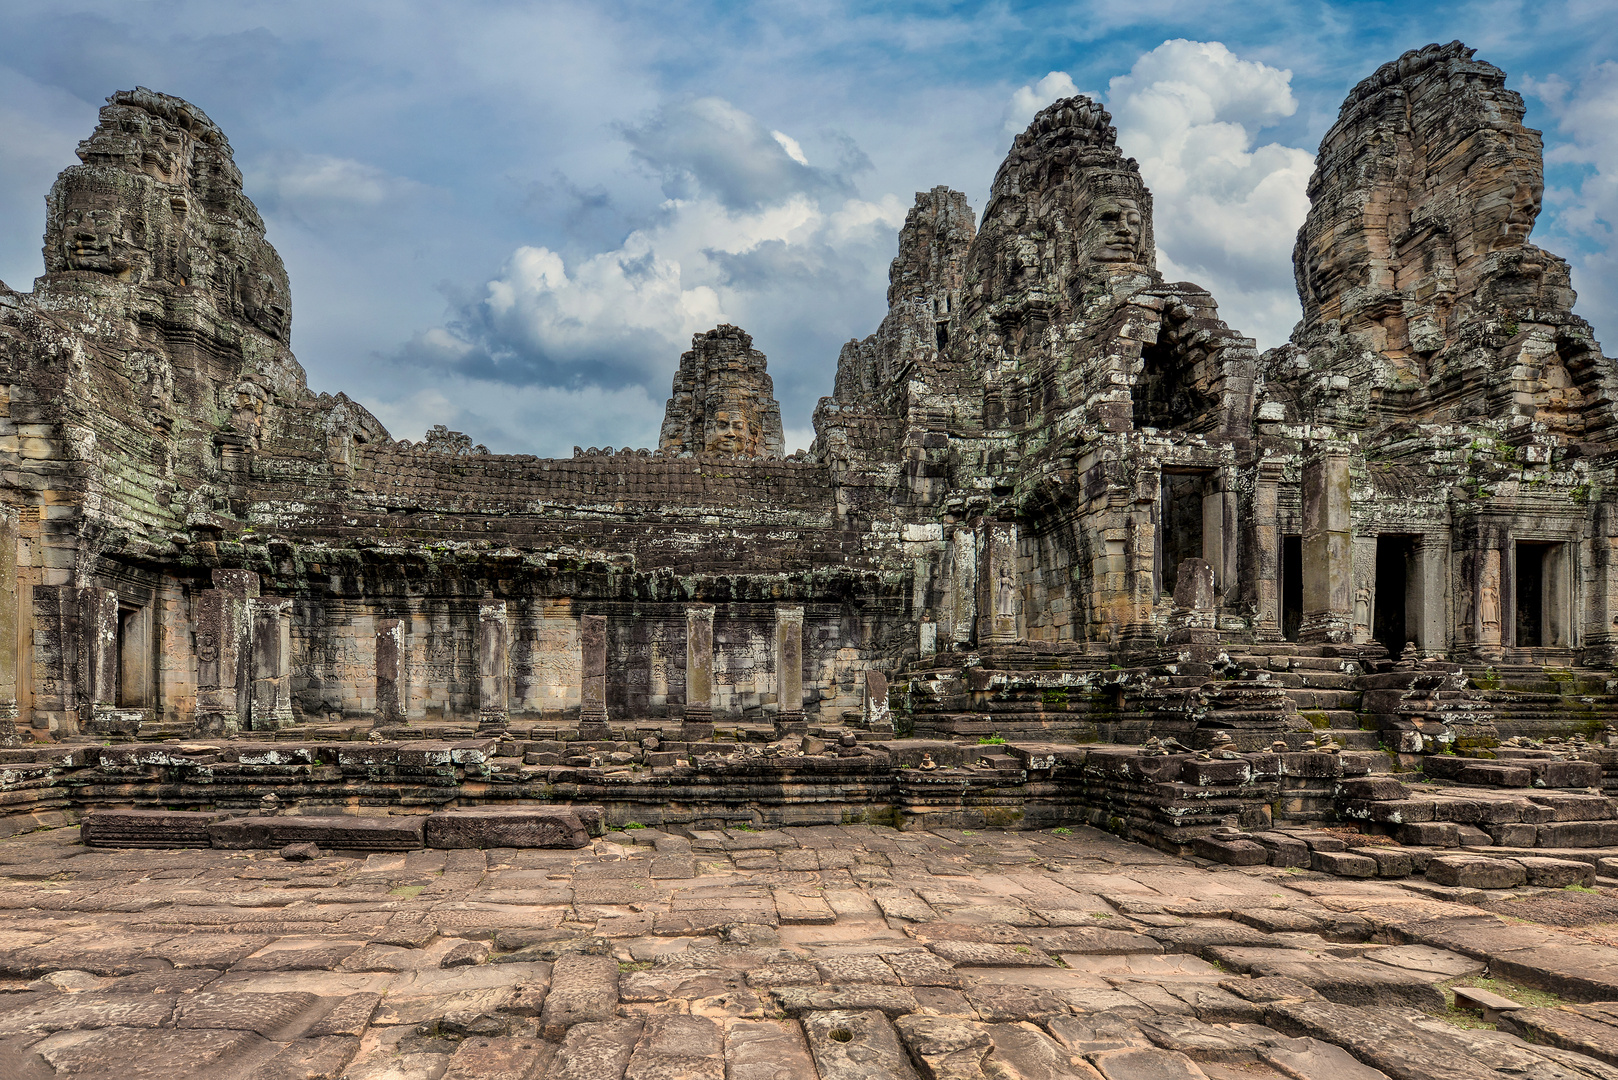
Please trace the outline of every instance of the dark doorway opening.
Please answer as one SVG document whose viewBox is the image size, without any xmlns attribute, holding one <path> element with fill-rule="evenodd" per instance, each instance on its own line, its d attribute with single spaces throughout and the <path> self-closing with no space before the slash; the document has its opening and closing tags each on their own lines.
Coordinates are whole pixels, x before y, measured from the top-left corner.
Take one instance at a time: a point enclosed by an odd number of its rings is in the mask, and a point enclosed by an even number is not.
<svg viewBox="0 0 1618 1080">
<path fill-rule="evenodd" d="M 1165 473 L 1162 477 L 1160 504 L 1160 571 L 1161 591 L 1171 597 L 1176 587 L 1178 563 L 1187 558 L 1202 558 L 1204 554 L 1203 505 L 1205 478 L 1203 474 L 1177 474 Z"/>
<path fill-rule="evenodd" d="M 1300 635 L 1303 601 L 1302 537 L 1295 535 L 1283 536 L 1281 559 L 1281 628 L 1283 638 L 1288 641 L 1298 641 Z"/>
<path fill-rule="evenodd" d="M 1385 646 L 1392 659 L 1399 660 L 1410 637 L 1407 604 L 1410 576 L 1409 572 L 1414 549 L 1413 537 L 1406 535 L 1379 535 L 1377 539 L 1372 637 Z"/>
<path fill-rule="evenodd" d="M 1515 600 L 1515 645 L 1520 648 L 1536 648 L 1544 646 L 1544 602 L 1545 558 L 1547 545 L 1519 542 L 1516 547 L 1514 592 Z"/>
</svg>

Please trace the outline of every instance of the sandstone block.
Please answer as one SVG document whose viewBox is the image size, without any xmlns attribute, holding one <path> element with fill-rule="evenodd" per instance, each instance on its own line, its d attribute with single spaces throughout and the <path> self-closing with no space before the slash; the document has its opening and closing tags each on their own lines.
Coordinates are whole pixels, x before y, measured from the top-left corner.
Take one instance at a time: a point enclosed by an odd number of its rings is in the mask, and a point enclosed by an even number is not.
<svg viewBox="0 0 1618 1080">
<path fill-rule="evenodd" d="M 1512 888 L 1527 883 L 1526 869 L 1514 860 L 1481 856 L 1447 855 L 1435 858 L 1429 862 L 1425 874 L 1427 879 L 1437 884 L 1455 887 L 1490 889 Z"/>
<path fill-rule="evenodd" d="M 424 817 L 365 817 L 344 815 L 327 817 L 310 816 L 244 817 L 218 821 L 208 827 L 212 847 L 228 849 L 265 849 L 280 848 L 293 843 L 313 843 L 326 850 L 368 849 L 373 850 L 408 850 L 423 847 Z"/>
<path fill-rule="evenodd" d="M 528 848 L 581 848 L 589 845 L 590 838 L 586 827 L 575 812 L 567 807 L 518 807 L 514 808 L 479 808 L 445 811 L 427 815 L 423 836 L 428 847 L 441 849 Z"/>
</svg>

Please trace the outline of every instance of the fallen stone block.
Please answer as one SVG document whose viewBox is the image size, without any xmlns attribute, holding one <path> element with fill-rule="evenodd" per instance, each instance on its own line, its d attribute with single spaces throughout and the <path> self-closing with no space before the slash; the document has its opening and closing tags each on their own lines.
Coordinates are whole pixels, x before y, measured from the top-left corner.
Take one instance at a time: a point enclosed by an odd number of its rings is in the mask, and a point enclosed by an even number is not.
<svg viewBox="0 0 1618 1080">
<path fill-rule="evenodd" d="M 371 817 L 343 815 L 327 817 L 307 816 L 246 817 L 217 821 L 208 827 L 212 847 L 224 849 L 277 849 L 293 843 L 313 843 L 326 850 L 410 850 L 423 847 L 424 818 L 419 816 Z"/>
<path fill-rule="evenodd" d="M 1312 865 L 1315 870 L 1345 877 L 1364 878 L 1375 877 L 1378 873 L 1378 865 L 1376 861 L 1363 855 L 1345 851 L 1337 852 L 1314 850 L 1312 857 Z"/>
<path fill-rule="evenodd" d="M 1376 876 L 1384 878 L 1401 878 L 1407 876 L 1415 871 L 1415 860 L 1409 853 L 1397 847 L 1385 846 L 1375 846 L 1353 849 L 1352 854 L 1372 859 L 1376 865 Z"/>
<path fill-rule="evenodd" d="M 1377 801 L 1400 800 L 1408 799 L 1410 793 L 1408 788 L 1395 778 L 1383 776 L 1368 776 L 1342 780 L 1339 786 L 1340 795 L 1345 799 Z"/>
<path fill-rule="evenodd" d="M 427 846 L 436 849 L 550 848 L 578 849 L 589 845 L 590 836 L 587 828 L 572 808 L 564 806 L 473 808 L 437 812 L 426 816 L 424 838 Z"/>
<path fill-rule="evenodd" d="M 134 809 L 92 810 L 80 821 L 80 837 L 85 846 L 116 848 L 205 848 L 211 846 L 209 826 L 225 816 L 217 812 L 192 812 Z"/>
<path fill-rule="evenodd" d="M 1618 821 L 1585 820 L 1547 823 L 1538 826 L 1537 847 L 1571 847 L 1582 848 L 1618 846 Z"/>
<path fill-rule="evenodd" d="M 1564 888 L 1570 885 L 1592 886 L 1595 875 L 1595 867 L 1588 863 L 1580 861 L 1532 856 L 1517 856 L 1512 860 L 1523 866 L 1527 873 L 1528 884 L 1548 888 Z"/>
<path fill-rule="evenodd" d="M 1512 788 L 1526 788 L 1532 783 L 1532 774 L 1528 768 L 1508 765 L 1479 763 L 1466 765 L 1456 772 L 1455 778 L 1458 782 Z"/>
<path fill-rule="evenodd" d="M 1511 888 L 1523 885 L 1527 882 L 1527 872 L 1520 863 L 1509 859 L 1456 854 L 1436 857 L 1428 863 L 1425 875 L 1428 880 L 1441 885 L 1466 888 L 1491 889 Z"/>
<path fill-rule="evenodd" d="M 1192 842 L 1192 850 L 1199 857 L 1228 865 L 1241 866 L 1264 865 L 1268 862 L 1268 851 L 1260 844 L 1244 839 L 1226 839 L 1211 837 L 1197 837 Z"/>
<path fill-rule="evenodd" d="M 1446 821 L 1408 822 L 1399 828 L 1398 838 L 1402 844 L 1428 847 L 1451 848 L 1459 846 L 1459 827 L 1455 823 Z"/>
</svg>

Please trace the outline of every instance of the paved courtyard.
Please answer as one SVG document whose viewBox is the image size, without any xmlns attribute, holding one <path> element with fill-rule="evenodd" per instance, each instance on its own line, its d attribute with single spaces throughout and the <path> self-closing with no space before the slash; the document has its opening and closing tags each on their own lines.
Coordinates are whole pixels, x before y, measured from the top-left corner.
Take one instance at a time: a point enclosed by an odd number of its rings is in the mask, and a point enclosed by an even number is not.
<svg viewBox="0 0 1618 1080">
<path fill-rule="evenodd" d="M 581 850 L 418 851 L 291 861 L 274 852 L 88 849 L 69 828 L 0 841 L 0 1077 L 211 1078 L 770 1080 L 852 1080 L 871 1077 L 1342 1080 L 1453 1078 L 1618 1078 L 1618 1003 L 1618 967 L 1613 891 L 1491 893 L 1340 879 L 1308 872 L 1198 866 L 1094 831 L 901 833 L 881 828 L 820 828 L 675 834 L 617 831 Z M 1483 1014 L 1453 1007 L 1455 986 L 1497 993 L 1526 1008 Z"/>
</svg>

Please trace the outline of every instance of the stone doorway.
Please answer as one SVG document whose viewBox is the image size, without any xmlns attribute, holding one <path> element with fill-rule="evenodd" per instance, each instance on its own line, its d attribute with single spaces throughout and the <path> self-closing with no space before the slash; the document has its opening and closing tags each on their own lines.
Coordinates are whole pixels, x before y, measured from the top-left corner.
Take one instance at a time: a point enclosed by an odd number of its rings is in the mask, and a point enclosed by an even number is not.
<svg viewBox="0 0 1618 1080">
<path fill-rule="evenodd" d="M 1160 595 L 1172 596 L 1176 587 L 1178 564 L 1186 558 L 1206 558 L 1204 499 L 1206 485 L 1206 473 L 1171 473 L 1165 472 L 1162 477 L 1159 507 L 1158 564 L 1160 582 L 1159 589 Z"/>
<path fill-rule="evenodd" d="M 1417 639 L 1416 605 L 1412 596 L 1413 586 L 1419 586 L 1419 568 L 1415 565 L 1416 536 L 1403 534 L 1382 534 L 1377 536 L 1374 605 L 1372 619 L 1372 637 L 1384 646 L 1394 660 L 1400 659 L 1406 644 Z"/>
<path fill-rule="evenodd" d="M 1568 577 L 1566 563 L 1566 545 L 1562 543 L 1524 540 L 1514 544 L 1513 616 L 1512 620 L 1513 644 L 1518 648 L 1568 648 L 1572 646 Z"/>
<path fill-rule="evenodd" d="M 1284 640 L 1295 642 L 1299 639 L 1302 618 L 1303 598 L 1302 535 L 1286 535 L 1282 541 L 1281 566 L 1281 629 Z"/>
<path fill-rule="evenodd" d="M 147 708 L 152 706 L 152 656 L 149 609 L 144 607 L 119 606 L 116 636 L 117 668 L 116 705 L 121 708 Z"/>
</svg>

